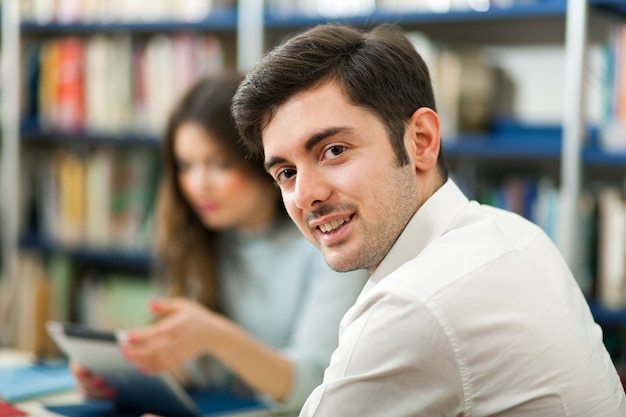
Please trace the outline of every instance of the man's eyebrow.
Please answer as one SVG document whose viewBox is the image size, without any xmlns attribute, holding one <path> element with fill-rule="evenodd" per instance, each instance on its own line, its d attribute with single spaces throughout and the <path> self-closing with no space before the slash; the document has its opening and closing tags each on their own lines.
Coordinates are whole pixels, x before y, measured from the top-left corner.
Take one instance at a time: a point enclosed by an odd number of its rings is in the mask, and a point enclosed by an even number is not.
<svg viewBox="0 0 626 417">
<path fill-rule="evenodd" d="M 264 162 L 264 167 L 266 171 L 269 171 L 272 166 L 282 163 L 286 163 L 288 161 L 284 158 L 280 157 L 273 157 L 268 159 L 268 160 Z"/>
<path fill-rule="evenodd" d="M 330 127 L 315 133 L 306 141 L 304 147 L 307 152 L 311 150 L 318 144 L 325 139 L 334 135 L 338 133 L 350 130 L 352 130 L 348 127 L 343 127 L 339 126 L 337 127 Z M 269 171 L 271 167 L 277 164 L 289 162 L 285 158 L 279 157 L 272 157 L 264 162 L 264 167 L 266 171 Z"/>
<path fill-rule="evenodd" d="M 330 127 L 312 135 L 305 143 L 305 149 L 307 152 L 314 148 L 318 143 L 329 137 L 346 130 L 349 130 L 349 128 L 343 127 Z"/>
</svg>

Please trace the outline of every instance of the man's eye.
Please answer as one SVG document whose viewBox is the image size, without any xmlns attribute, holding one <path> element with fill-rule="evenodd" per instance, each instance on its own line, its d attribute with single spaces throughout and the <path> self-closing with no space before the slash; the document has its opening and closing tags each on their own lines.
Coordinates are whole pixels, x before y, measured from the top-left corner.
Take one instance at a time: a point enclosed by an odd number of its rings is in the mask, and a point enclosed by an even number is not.
<svg viewBox="0 0 626 417">
<path fill-rule="evenodd" d="M 346 146 L 334 145 L 329 147 L 329 148 L 325 150 L 324 155 L 327 158 L 331 159 L 335 158 L 343 153 L 346 149 Z"/>
<path fill-rule="evenodd" d="M 286 181 L 292 177 L 297 173 L 294 169 L 283 169 L 278 173 L 276 178 L 278 183 L 285 181 Z"/>
</svg>

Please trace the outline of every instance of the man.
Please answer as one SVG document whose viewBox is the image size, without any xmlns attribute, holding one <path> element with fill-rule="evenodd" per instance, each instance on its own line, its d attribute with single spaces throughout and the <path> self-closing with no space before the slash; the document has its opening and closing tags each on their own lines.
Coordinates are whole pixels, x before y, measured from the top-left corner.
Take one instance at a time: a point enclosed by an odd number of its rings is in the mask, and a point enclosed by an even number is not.
<svg viewBox="0 0 626 417">
<path fill-rule="evenodd" d="M 361 296 L 342 320 L 339 343 L 321 385 L 311 394 L 302 411 L 302 416 L 542 416 L 626 416 L 626 399 L 613 364 L 602 343 L 601 329 L 595 324 L 583 296 L 558 250 L 539 228 L 515 214 L 469 201 L 449 178 L 440 143 L 440 128 L 427 66 L 401 31 L 387 24 L 366 33 L 336 25 L 324 25 L 300 34 L 269 53 L 245 79 L 233 100 L 233 114 L 244 139 L 251 149 L 264 153 L 266 168 L 280 187 L 287 210 L 304 235 L 320 248 L 328 264 L 338 272 L 366 268 L 372 275 Z"/>
</svg>

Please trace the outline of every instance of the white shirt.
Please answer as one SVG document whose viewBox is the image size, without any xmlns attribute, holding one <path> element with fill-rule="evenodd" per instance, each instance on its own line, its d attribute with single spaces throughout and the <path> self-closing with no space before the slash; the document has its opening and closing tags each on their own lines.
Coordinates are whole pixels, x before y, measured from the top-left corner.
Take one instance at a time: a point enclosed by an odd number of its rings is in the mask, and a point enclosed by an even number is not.
<svg viewBox="0 0 626 417">
<path fill-rule="evenodd" d="M 541 229 L 515 214 L 469 201 L 452 181 L 448 181 L 416 213 L 369 281 L 356 303 L 346 314 L 341 323 L 339 344 L 324 375 L 324 382 L 309 396 L 300 416 L 357 417 L 457 416 L 590 417 L 626 416 L 626 398 L 613 364 L 602 342 L 602 331 L 594 321 L 583 295 L 556 247 Z"/>
</svg>

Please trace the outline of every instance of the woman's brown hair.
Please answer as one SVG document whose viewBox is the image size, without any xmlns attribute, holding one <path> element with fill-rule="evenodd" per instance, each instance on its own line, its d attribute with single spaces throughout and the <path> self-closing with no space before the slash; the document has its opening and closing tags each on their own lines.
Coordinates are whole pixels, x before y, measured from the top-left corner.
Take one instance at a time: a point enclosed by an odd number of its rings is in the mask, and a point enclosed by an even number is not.
<svg viewBox="0 0 626 417">
<path fill-rule="evenodd" d="M 219 232 L 206 227 L 182 194 L 178 180 L 178 169 L 174 149 L 175 136 L 179 127 L 186 123 L 194 123 L 202 127 L 211 138 L 218 141 L 221 147 L 241 170 L 249 175 L 268 182 L 273 181 L 263 168 L 263 161 L 259 156 L 249 155 L 239 136 L 230 112 L 231 100 L 242 78 L 238 73 L 227 72 L 218 76 L 200 79 L 181 98 L 171 113 L 166 127 L 162 151 L 162 174 L 155 212 L 155 244 L 157 257 L 168 280 L 170 296 L 187 296 L 192 292 L 195 299 L 211 309 L 219 310 L 217 275 L 218 263 L 217 237 Z M 286 218 L 286 213 L 277 192 L 278 212 Z"/>
</svg>

